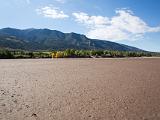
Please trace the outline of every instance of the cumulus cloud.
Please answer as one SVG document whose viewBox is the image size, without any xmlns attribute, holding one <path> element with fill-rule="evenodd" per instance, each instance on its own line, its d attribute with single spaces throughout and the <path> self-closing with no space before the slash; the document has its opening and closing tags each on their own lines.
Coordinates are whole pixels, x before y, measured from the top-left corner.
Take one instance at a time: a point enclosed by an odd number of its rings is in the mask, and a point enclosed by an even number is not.
<svg viewBox="0 0 160 120">
<path fill-rule="evenodd" d="M 109 24 L 109 19 L 107 17 L 97 16 L 89 16 L 88 14 L 81 12 L 79 13 L 72 13 L 74 17 L 75 16 L 76 17 L 76 21 L 80 23 L 82 23 L 88 26 L 88 27 L 92 27 L 94 24 L 94 27 L 103 26 Z"/>
<path fill-rule="evenodd" d="M 135 16 L 133 12 L 129 10 L 125 9 L 120 9 L 115 11 L 116 12 L 116 16 L 114 16 L 111 18 L 100 16 L 89 16 L 88 14 L 80 12 L 78 13 L 73 13 L 73 15 L 76 19 L 76 21 L 85 25 L 89 30 L 87 34 L 88 37 L 97 39 L 110 40 L 114 41 L 123 40 L 138 40 L 139 38 L 143 38 L 144 34 L 150 32 L 160 32 L 160 27 L 151 27 L 146 24 L 142 19 L 137 16 Z"/>
<path fill-rule="evenodd" d="M 57 8 L 52 7 L 48 6 L 44 6 L 46 7 L 41 7 L 43 8 L 36 9 L 37 13 L 44 16 L 45 17 L 55 19 L 62 19 L 70 17 L 62 11 Z"/>
</svg>

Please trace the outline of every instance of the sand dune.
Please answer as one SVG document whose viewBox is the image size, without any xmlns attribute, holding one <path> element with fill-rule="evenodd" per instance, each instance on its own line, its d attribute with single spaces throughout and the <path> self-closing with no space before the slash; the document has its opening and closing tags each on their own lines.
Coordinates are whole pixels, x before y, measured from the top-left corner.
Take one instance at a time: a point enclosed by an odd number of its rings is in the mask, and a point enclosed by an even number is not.
<svg viewBox="0 0 160 120">
<path fill-rule="evenodd" d="M 132 58 L 130 59 L 53 59 L 13 60 L 0 60 L 0 120 L 160 120 L 160 58 Z"/>
</svg>

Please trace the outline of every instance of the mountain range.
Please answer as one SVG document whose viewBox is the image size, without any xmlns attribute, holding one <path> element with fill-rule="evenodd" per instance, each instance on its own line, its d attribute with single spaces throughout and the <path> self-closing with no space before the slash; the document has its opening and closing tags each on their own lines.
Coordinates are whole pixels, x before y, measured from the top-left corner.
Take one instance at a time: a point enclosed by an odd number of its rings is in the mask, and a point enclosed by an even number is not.
<svg viewBox="0 0 160 120">
<path fill-rule="evenodd" d="M 84 35 L 75 33 L 64 33 L 56 30 L 44 29 L 32 29 L 34 28 L 28 29 L 24 29 L 24 30 L 12 28 L 2 28 L 4 29 L 0 29 L 0 48 L 14 49 L 23 50 L 37 51 L 38 50 L 55 50 L 74 49 L 82 49 L 89 50 L 93 49 L 100 50 L 109 50 L 128 51 L 144 51 L 138 48 L 126 45 L 108 41 L 104 40 L 92 39 L 88 38 Z"/>
</svg>

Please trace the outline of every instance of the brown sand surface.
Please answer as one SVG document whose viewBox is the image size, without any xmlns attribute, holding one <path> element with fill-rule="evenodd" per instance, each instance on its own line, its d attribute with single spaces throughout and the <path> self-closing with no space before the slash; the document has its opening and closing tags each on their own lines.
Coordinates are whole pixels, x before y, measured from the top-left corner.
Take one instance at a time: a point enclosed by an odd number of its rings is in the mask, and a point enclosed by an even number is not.
<svg viewBox="0 0 160 120">
<path fill-rule="evenodd" d="M 160 58 L 132 58 L 128 59 L 123 59 L 51 59 L 5 60 L 0 60 L 0 120 L 160 120 Z"/>
</svg>

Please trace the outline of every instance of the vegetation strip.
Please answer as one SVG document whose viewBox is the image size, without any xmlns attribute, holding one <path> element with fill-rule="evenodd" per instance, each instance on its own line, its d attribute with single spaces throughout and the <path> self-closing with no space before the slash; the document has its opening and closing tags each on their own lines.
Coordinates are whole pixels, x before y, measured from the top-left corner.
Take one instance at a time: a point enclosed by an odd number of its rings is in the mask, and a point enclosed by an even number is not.
<svg viewBox="0 0 160 120">
<path fill-rule="evenodd" d="M 26 58 L 110 58 L 127 57 L 145 57 L 160 56 L 160 53 L 144 52 L 134 52 L 122 51 L 118 51 L 100 50 L 82 50 L 68 49 L 61 51 L 48 51 L 50 52 L 42 51 L 29 51 L 15 50 L 11 50 L 1 49 L 0 52 L 0 58 L 3 59 L 9 59 Z"/>
</svg>

